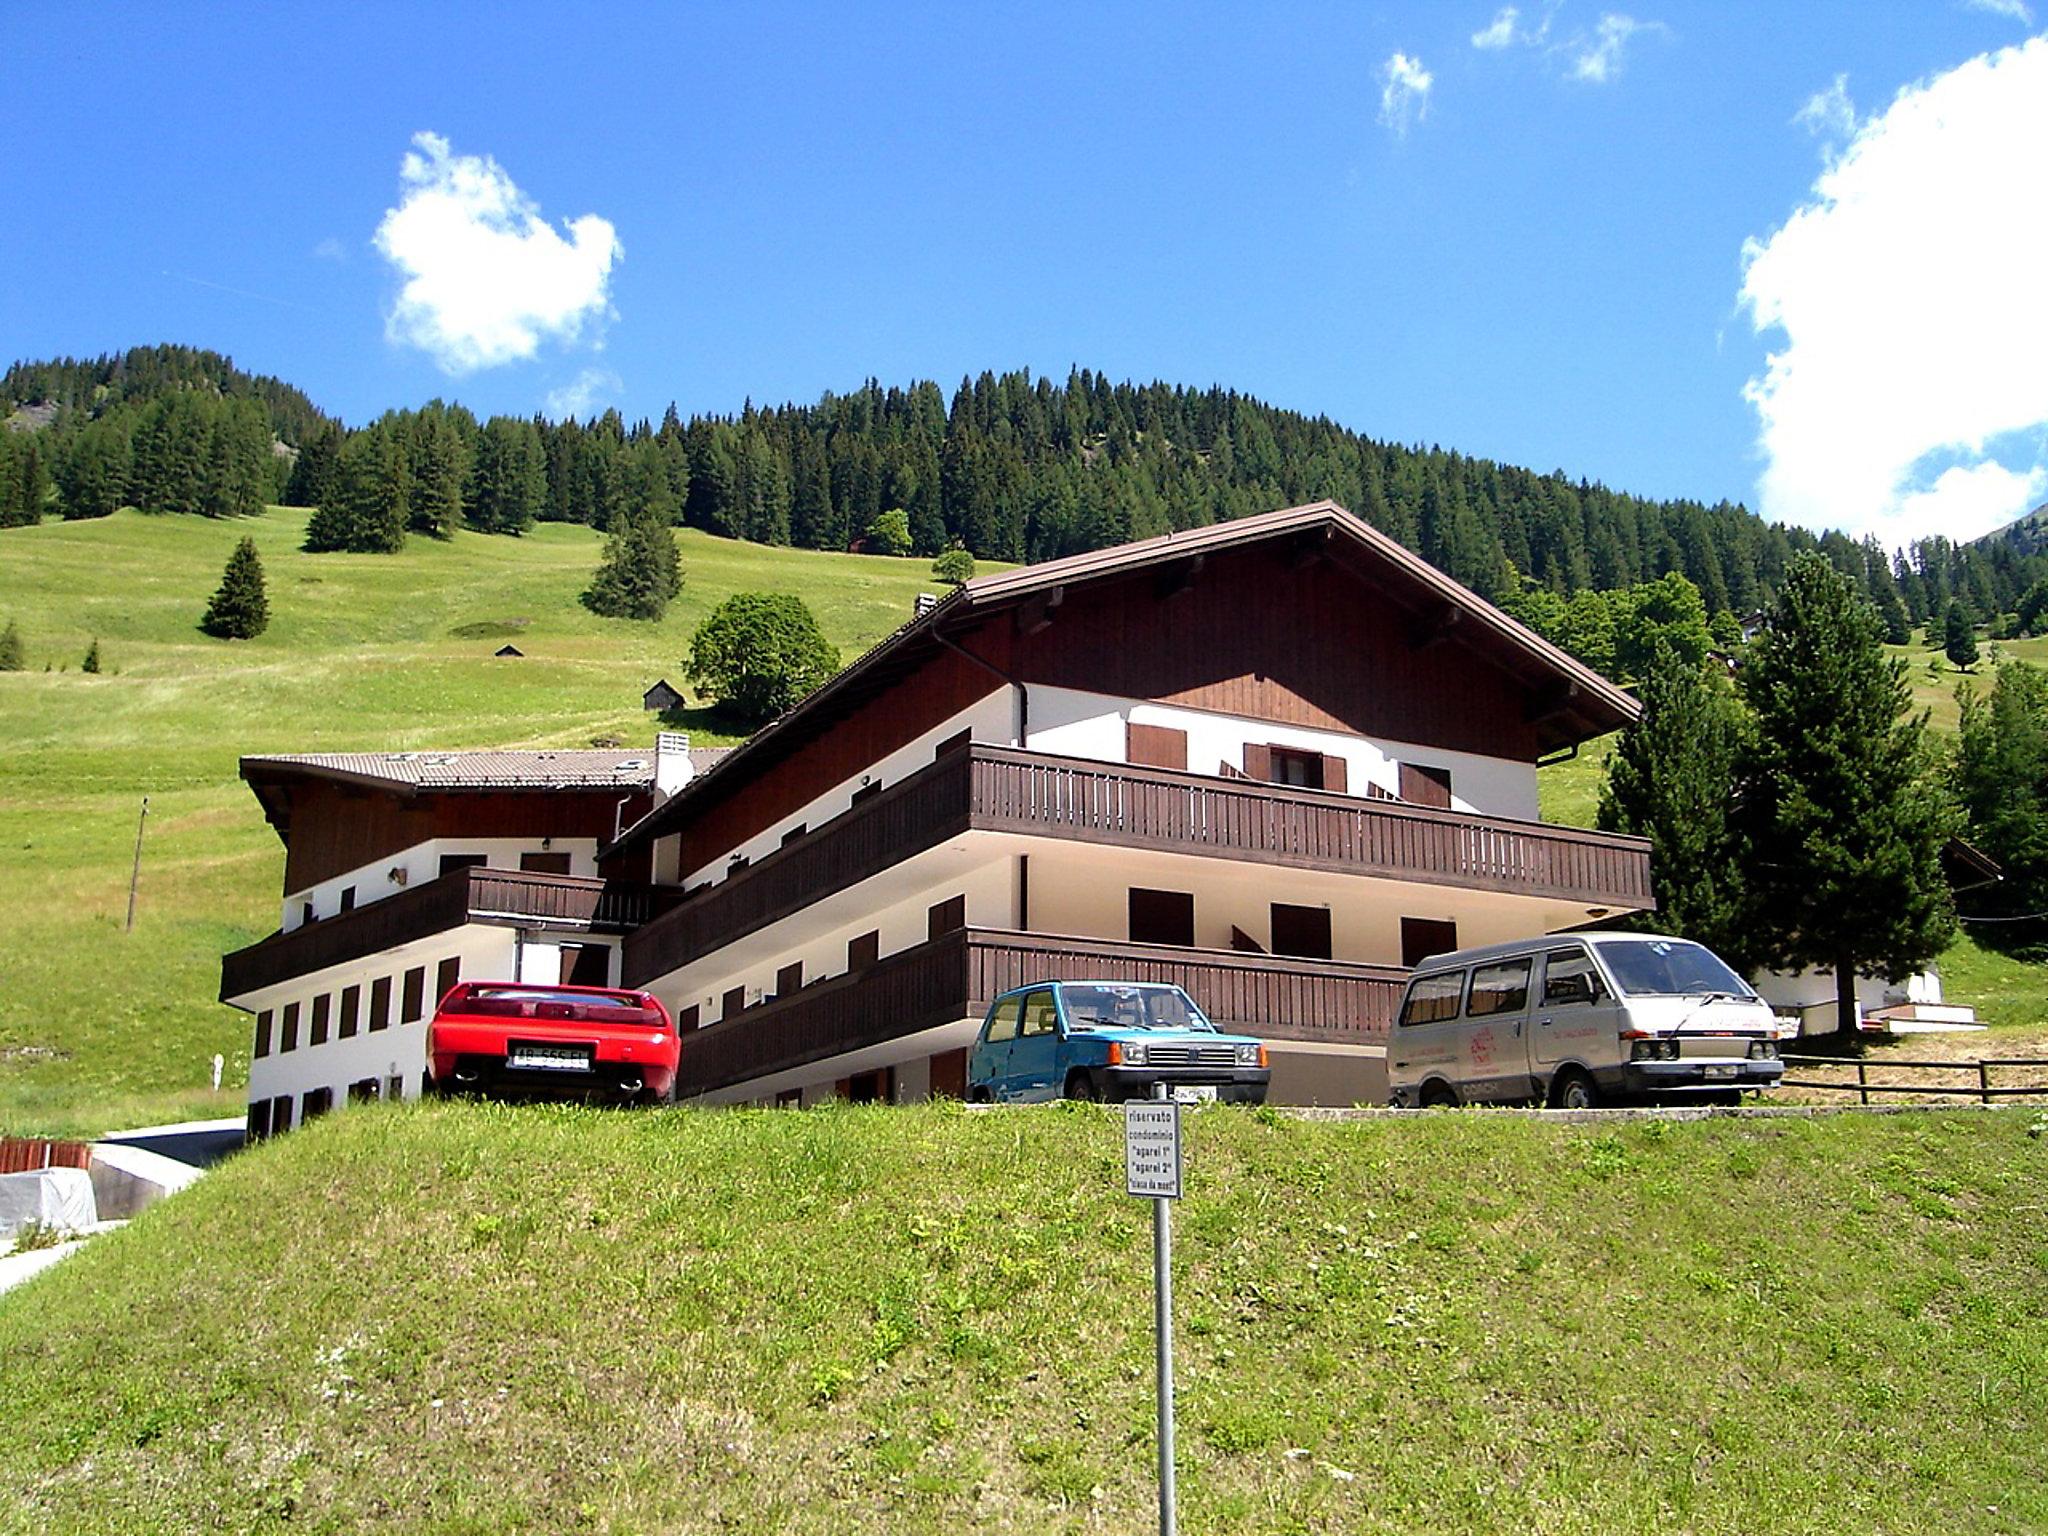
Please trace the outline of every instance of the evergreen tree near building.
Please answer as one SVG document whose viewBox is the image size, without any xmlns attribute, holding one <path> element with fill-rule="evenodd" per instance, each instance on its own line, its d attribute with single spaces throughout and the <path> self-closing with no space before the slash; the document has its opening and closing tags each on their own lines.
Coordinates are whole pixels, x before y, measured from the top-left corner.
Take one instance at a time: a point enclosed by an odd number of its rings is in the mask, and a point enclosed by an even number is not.
<svg viewBox="0 0 2048 1536">
<path fill-rule="evenodd" d="M 1899 980 L 1929 964 L 1954 936 L 1955 920 L 1939 857 L 1954 820 L 1925 739 L 1924 716 L 1912 716 L 1904 663 L 1884 656 L 1880 616 L 1853 584 L 1817 552 L 1796 557 L 1785 573 L 1768 629 L 1757 638 L 1739 678 L 1739 691 L 1755 716 L 1735 771 L 1734 826 L 1745 850 L 1754 959 L 1781 970 L 1825 969 L 1835 974 L 1840 1030 L 1855 1024 L 1854 982 L 1859 973 Z"/>
<path fill-rule="evenodd" d="M 11 619 L 0 633 L 0 671 L 19 671 L 25 668 L 24 646 L 16 622 Z"/>
<path fill-rule="evenodd" d="M 738 593 L 721 603 L 694 632 L 687 670 L 693 684 L 744 725 L 756 726 L 782 714 L 834 674 L 839 657 L 803 601 L 792 594 Z"/>
<path fill-rule="evenodd" d="M 81 665 L 81 671 L 88 674 L 100 674 L 102 667 L 100 644 L 95 636 L 90 643 Z"/>
<path fill-rule="evenodd" d="M 199 627 L 207 634 L 221 639 L 252 639 L 267 629 L 269 615 L 264 573 L 253 539 L 243 537 L 227 562 L 221 584 L 213 596 Z"/>
<path fill-rule="evenodd" d="M 1598 809 L 1599 828 L 1649 838 L 1658 905 L 1654 926 L 1701 942 L 1743 971 L 1752 967 L 1742 848 L 1730 822 L 1730 804 L 1746 715 L 1726 684 L 1667 644 L 1657 644 L 1640 685 L 1642 715 L 1623 731 L 1608 761 Z"/>
<path fill-rule="evenodd" d="M 1960 600 L 1953 600 L 1948 607 L 1946 618 L 1944 651 L 1948 660 L 1960 670 L 1968 672 L 1980 658 L 1971 616 Z"/>
<path fill-rule="evenodd" d="M 682 576 L 673 533 L 667 521 L 652 513 L 623 513 L 607 539 L 603 557 L 582 602 L 593 612 L 608 617 L 658 621 L 682 587 Z"/>
</svg>

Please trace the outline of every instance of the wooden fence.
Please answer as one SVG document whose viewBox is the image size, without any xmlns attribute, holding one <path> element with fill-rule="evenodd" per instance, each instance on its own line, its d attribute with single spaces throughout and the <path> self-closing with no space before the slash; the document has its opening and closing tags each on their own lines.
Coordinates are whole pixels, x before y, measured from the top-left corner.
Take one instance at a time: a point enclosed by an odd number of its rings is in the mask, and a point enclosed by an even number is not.
<svg viewBox="0 0 2048 1536">
<path fill-rule="evenodd" d="M 2007 1098 L 2048 1097 L 2048 1083 L 1995 1084 L 1992 1079 L 1993 1069 L 2010 1068 L 2048 1069 L 2048 1058 L 1992 1058 L 1974 1062 L 1964 1061 L 1867 1060 L 1804 1054 L 1786 1054 L 1781 1057 L 1789 1067 L 1854 1067 L 1855 1082 L 1783 1077 L 1778 1086 L 1857 1093 L 1861 1104 L 1869 1104 L 1873 1093 L 1911 1094 L 1970 1098 L 1984 1104 Z M 1957 1073 L 1974 1072 L 1978 1081 L 1972 1084 L 1870 1082 L 1870 1068 Z"/>
<path fill-rule="evenodd" d="M 86 1142 L 0 1137 L 0 1174 L 40 1171 L 51 1167 L 88 1169 L 91 1161 L 91 1145 Z"/>
</svg>

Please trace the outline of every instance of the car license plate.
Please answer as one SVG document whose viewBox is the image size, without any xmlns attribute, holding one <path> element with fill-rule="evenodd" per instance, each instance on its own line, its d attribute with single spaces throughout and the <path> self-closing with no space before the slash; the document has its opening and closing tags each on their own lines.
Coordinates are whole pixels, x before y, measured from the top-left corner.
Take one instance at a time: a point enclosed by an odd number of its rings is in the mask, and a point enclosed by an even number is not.
<svg viewBox="0 0 2048 1536">
<path fill-rule="evenodd" d="M 1704 1076 L 1708 1079 L 1732 1079 L 1737 1076 L 1738 1069 L 1735 1065 L 1729 1064 L 1708 1065 L 1704 1069 Z"/>
<path fill-rule="evenodd" d="M 1184 1085 L 1174 1087 L 1172 1094 L 1174 1101 L 1185 1104 L 1213 1103 L 1217 1100 L 1218 1092 L 1214 1085 Z"/>
<path fill-rule="evenodd" d="M 572 1072 L 588 1072 L 591 1068 L 591 1051 L 586 1047 L 535 1045 L 519 1045 L 514 1048 L 509 1058 L 511 1068 Z"/>
</svg>

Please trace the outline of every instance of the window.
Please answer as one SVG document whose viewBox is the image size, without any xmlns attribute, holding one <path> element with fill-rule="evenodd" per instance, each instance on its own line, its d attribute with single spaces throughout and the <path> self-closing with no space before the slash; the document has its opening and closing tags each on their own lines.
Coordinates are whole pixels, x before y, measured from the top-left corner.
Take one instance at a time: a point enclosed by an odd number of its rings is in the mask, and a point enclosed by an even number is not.
<svg viewBox="0 0 2048 1536">
<path fill-rule="evenodd" d="M 860 971 L 875 964 L 879 955 L 879 931 L 871 931 L 854 937 L 848 942 L 847 959 L 849 972 Z"/>
<path fill-rule="evenodd" d="M 1748 986 L 1713 953 L 1694 942 L 1656 939 L 1601 942 L 1600 950 L 1620 992 L 1630 996 L 1723 994 L 1737 999 L 1753 996 Z"/>
<path fill-rule="evenodd" d="M 1406 762 L 1399 763 L 1399 792 L 1401 800 L 1417 805 L 1447 809 L 1452 807 L 1452 778 L 1448 769 Z"/>
<path fill-rule="evenodd" d="M 1010 997 L 1002 1000 L 996 1005 L 986 1038 L 991 1043 L 1007 1042 L 1016 1039 L 1023 1000 L 1019 997 Z"/>
<path fill-rule="evenodd" d="M 776 1108 L 801 1108 L 802 1089 L 797 1087 L 782 1090 L 777 1093 L 774 1103 Z"/>
<path fill-rule="evenodd" d="M 1033 991 L 1025 997 L 1019 1038 L 1032 1038 L 1053 1035 L 1056 1031 L 1057 1016 L 1053 995 L 1049 990 Z"/>
<path fill-rule="evenodd" d="M 881 780 L 877 779 L 872 782 L 853 791 L 849 803 L 850 807 L 856 807 L 880 794 L 884 786 Z"/>
<path fill-rule="evenodd" d="M 1319 789 L 1323 787 L 1323 758 L 1319 753 L 1272 746 L 1269 750 L 1271 768 L 1269 781 L 1287 786 Z"/>
<path fill-rule="evenodd" d="M 1424 1024 L 1457 1018 L 1464 977 L 1462 970 L 1439 975 L 1420 978 L 1412 982 L 1402 1009 L 1400 1022 L 1403 1026 Z"/>
<path fill-rule="evenodd" d="M 1188 737 L 1186 731 L 1173 728 L 1129 723 L 1126 732 L 1126 760 L 1134 765 L 1186 770 L 1188 758 Z"/>
<path fill-rule="evenodd" d="M 379 977 L 372 981 L 368 1028 L 372 1032 L 386 1029 L 390 1022 L 391 982 L 390 977 Z"/>
<path fill-rule="evenodd" d="M 930 1059 L 929 1072 L 929 1094 L 933 1097 L 946 1097 L 958 1100 L 966 1097 L 967 1051 L 962 1047 L 932 1055 Z"/>
<path fill-rule="evenodd" d="M 263 1010 L 257 1014 L 252 1055 L 258 1058 L 265 1057 L 270 1053 L 273 1016 L 272 1010 Z"/>
<path fill-rule="evenodd" d="M 938 743 L 934 751 L 935 760 L 943 757 L 970 744 L 972 740 L 972 728 L 963 728 Z"/>
<path fill-rule="evenodd" d="M 798 961 L 780 968 L 777 973 L 776 984 L 776 993 L 779 998 L 792 996 L 801 990 L 804 984 L 804 967 L 802 962 Z"/>
<path fill-rule="evenodd" d="M 1128 898 L 1129 939 L 1133 942 L 1188 946 L 1194 944 L 1194 899 L 1191 893 L 1130 888 Z"/>
<path fill-rule="evenodd" d="M 1467 1016 L 1478 1017 L 1525 1011 L 1527 1004 L 1531 961 L 1526 958 L 1474 967 L 1467 1007 Z"/>
<path fill-rule="evenodd" d="M 404 973 L 403 983 L 401 1023 L 415 1023 L 423 1017 L 424 1007 L 425 967 L 413 967 Z"/>
<path fill-rule="evenodd" d="M 566 876 L 571 873 L 571 855 L 566 852 L 524 852 L 520 855 L 519 868 L 524 871 Z"/>
<path fill-rule="evenodd" d="M 330 1035 L 331 1005 L 331 994 L 321 994 L 314 999 L 312 1008 L 309 1045 L 316 1046 L 327 1043 Z"/>
<path fill-rule="evenodd" d="M 442 875 L 469 868 L 486 867 L 488 862 L 487 855 L 476 853 L 455 853 L 440 855 L 438 871 Z"/>
<path fill-rule="evenodd" d="M 693 1003 L 680 1009 L 674 1016 L 675 1025 L 678 1032 L 690 1031 L 699 1027 L 700 1011 L 699 1005 Z"/>
<path fill-rule="evenodd" d="M 273 1098 L 270 1102 L 269 1124 L 271 1133 L 276 1134 L 290 1130 L 292 1123 L 293 1099 L 288 1095 Z"/>
<path fill-rule="evenodd" d="M 352 1104 L 375 1102 L 379 1096 L 380 1083 L 376 1077 L 369 1077 L 350 1083 L 348 1091 L 348 1102 Z"/>
<path fill-rule="evenodd" d="M 302 924 L 312 924 L 317 919 L 312 901 L 302 902 L 301 917 Z"/>
<path fill-rule="evenodd" d="M 393 1074 L 386 1081 L 386 1098 L 393 1101 L 400 1101 L 403 1097 L 404 1080 L 401 1075 Z"/>
<path fill-rule="evenodd" d="M 343 889 L 340 894 L 339 910 L 344 913 L 352 911 L 356 904 L 356 887 L 350 886 Z"/>
<path fill-rule="evenodd" d="M 434 997 L 438 1008 L 439 1001 L 459 982 L 460 968 L 460 957 L 450 957 L 439 961 L 437 968 Z"/>
<path fill-rule="evenodd" d="M 721 1017 L 726 1020 L 733 1019 L 743 1012 L 746 1006 L 745 986 L 741 985 L 728 990 L 723 994 Z"/>
<path fill-rule="evenodd" d="M 329 1112 L 332 1108 L 333 1094 L 330 1088 L 323 1087 L 307 1091 L 301 1098 L 301 1123 L 303 1124 Z"/>
<path fill-rule="evenodd" d="M 344 988 L 340 996 L 339 1016 L 337 1027 L 338 1036 L 344 1039 L 353 1037 L 358 1033 L 361 988 L 353 985 Z"/>
<path fill-rule="evenodd" d="M 844 1096 L 847 1102 L 856 1104 L 869 1103 L 888 1103 L 893 1099 L 894 1069 L 887 1067 L 853 1075 L 844 1081 Z"/>
<path fill-rule="evenodd" d="M 1331 911 L 1326 907 L 1311 907 L 1274 903 L 1271 907 L 1271 953 L 1278 955 L 1327 960 L 1332 957 Z"/>
<path fill-rule="evenodd" d="M 296 1003 L 286 1004 L 282 1011 L 281 1036 L 279 1046 L 280 1053 L 288 1053 L 297 1048 L 300 1005 Z"/>
<path fill-rule="evenodd" d="M 605 987 L 610 985 L 612 948 L 595 942 L 581 945 L 562 945 L 559 973 L 564 983 L 577 986 Z"/>
<path fill-rule="evenodd" d="M 270 1134 L 270 1101 L 258 1100 L 248 1105 L 245 1128 L 245 1140 L 251 1142 L 263 1140 Z"/>
<path fill-rule="evenodd" d="M 1544 1007 L 1565 1006 L 1590 1003 L 1601 997 L 1601 987 L 1590 957 L 1581 949 L 1551 951 L 1545 958 L 1545 976 L 1542 995 Z"/>
<path fill-rule="evenodd" d="M 934 905 L 928 909 L 928 939 L 935 939 L 965 927 L 965 894 L 958 894 Z"/>
<path fill-rule="evenodd" d="M 1402 917 L 1401 923 L 1402 964 L 1412 969 L 1432 956 L 1448 953 L 1458 948 L 1457 927 L 1455 921 Z"/>
<path fill-rule="evenodd" d="M 780 845 L 786 847 L 802 838 L 808 830 L 806 823 L 797 823 L 782 834 Z"/>
</svg>

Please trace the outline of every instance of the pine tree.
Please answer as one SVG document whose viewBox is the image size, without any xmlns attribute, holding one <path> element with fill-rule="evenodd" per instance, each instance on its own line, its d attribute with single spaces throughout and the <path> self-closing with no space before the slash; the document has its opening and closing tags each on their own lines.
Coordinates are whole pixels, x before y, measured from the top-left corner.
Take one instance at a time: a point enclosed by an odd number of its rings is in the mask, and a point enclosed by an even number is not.
<svg viewBox="0 0 2048 1536">
<path fill-rule="evenodd" d="M 29 525 L 40 521 L 40 512 L 31 508 L 25 501 L 22 482 L 23 478 L 22 447 L 18 442 L 20 435 L 0 424 L 0 528 Z"/>
<path fill-rule="evenodd" d="M 519 535 L 531 527 L 541 511 L 546 494 L 545 453 L 538 433 L 530 421 L 501 415 L 486 422 L 479 433 L 465 511 L 465 522 L 479 531 Z"/>
<path fill-rule="evenodd" d="M 1947 659 L 1960 670 L 1967 672 L 1975 665 L 1979 655 L 1973 624 L 1969 613 L 1960 599 L 1951 601 L 1946 614 L 1944 648 Z"/>
<path fill-rule="evenodd" d="M 582 601 L 594 612 L 606 617 L 659 620 L 683 584 L 673 533 L 667 522 L 646 514 L 622 514 L 606 542 L 604 556 Z"/>
<path fill-rule="evenodd" d="M 88 674 L 99 674 L 102 669 L 101 652 L 99 642 L 95 636 L 90 643 L 81 665 L 81 672 Z"/>
<path fill-rule="evenodd" d="M 1839 1028 L 1854 1027 L 1854 978 L 1861 973 L 1899 980 L 1931 962 L 1953 937 L 1955 921 L 1939 858 L 1953 820 L 1924 740 L 1924 716 L 1912 717 L 1903 661 L 1887 660 L 1881 648 L 1881 620 L 1853 584 L 1817 553 L 1806 553 L 1789 565 L 1770 619 L 1739 676 L 1739 690 L 1755 715 L 1736 769 L 1735 816 L 1749 870 L 1751 936 L 1758 961 L 1782 969 L 1827 968 L 1836 975 Z"/>
<path fill-rule="evenodd" d="M 1659 929 L 1697 940 L 1746 971 L 1752 958 L 1746 919 L 1743 857 L 1728 818 L 1744 719 L 1742 708 L 1722 683 L 1667 644 L 1656 646 L 1640 686 L 1642 716 L 1623 731 L 1608 761 L 1598 809 L 1599 828 L 1649 838 L 1658 905 L 1653 921 Z"/>
<path fill-rule="evenodd" d="M 23 643 L 16 623 L 11 619 L 0 633 L 0 671 L 19 671 L 24 669 L 25 663 Z"/>
<path fill-rule="evenodd" d="M 200 623 L 202 631 L 218 639 L 252 639 L 267 629 L 269 616 L 264 573 L 253 539 L 244 536 L 226 564 L 222 581 Z"/>
<path fill-rule="evenodd" d="M 125 418 L 117 417 L 90 422 L 78 431 L 58 464 L 56 477 L 63 516 L 68 520 L 96 518 L 109 515 L 127 503 L 131 464 L 131 451 Z"/>
<path fill-rule="evenodd" d="M 393 430 L 381 424 L 351 435 L 345 443 L 338 460 L 333 493 L 310 518 L 304 548 L 309 552 L 340 551 L 390 553 L 404 547 L 409 503 L 409 480 L 405 454 Z"/>
<path fill-rule="evenodd" d="M 2037 915 L 2048 909 L 2048 673 L 2022 661 L 2000 667 L 1988 698 L 1980 698 L 1969 683 L 1960 689 L 1961 719 L 1955 750 L 1953 784 L 1973 843 L 1998 863 L 2005 878 L 1968 898 L 1980 912 L 2008 919 L 1979 929 L 1980 937 L 2036 960 L 2048 935 L 2048 922 Z"/>
</svg>

